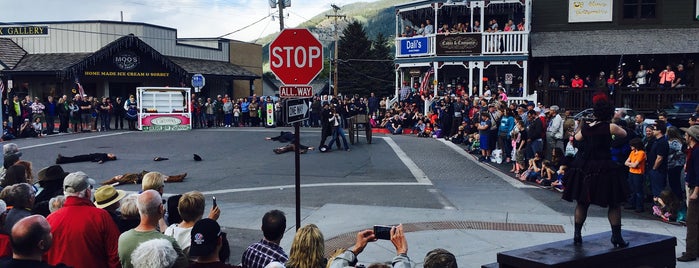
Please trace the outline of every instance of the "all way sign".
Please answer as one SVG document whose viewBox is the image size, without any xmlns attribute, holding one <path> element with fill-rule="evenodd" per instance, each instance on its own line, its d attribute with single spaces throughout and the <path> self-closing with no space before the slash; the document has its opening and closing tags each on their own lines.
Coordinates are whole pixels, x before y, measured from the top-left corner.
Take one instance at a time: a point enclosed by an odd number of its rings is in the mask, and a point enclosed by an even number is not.
<svg viewBox="0 0 699 268">
<path fill-rule="evenodd" d="M 279 90 L 280 99 L 281 98 L 298 98 L 313 97 L 313 91 L 311 86 L 281 86 Z"/>
</svg>

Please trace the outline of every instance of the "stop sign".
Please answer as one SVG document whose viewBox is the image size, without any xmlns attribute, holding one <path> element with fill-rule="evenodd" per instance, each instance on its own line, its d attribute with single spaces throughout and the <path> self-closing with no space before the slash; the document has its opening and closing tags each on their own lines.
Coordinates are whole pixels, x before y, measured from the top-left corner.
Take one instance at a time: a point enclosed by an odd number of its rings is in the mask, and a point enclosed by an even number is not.
<svg viewBox="0 0 699 268">
<path fill-rule="evenodd" d="M 269 46 L 270 66 L 271 70 L 284 85 L 307 85 L 323 70 L 323 48 L 321 43 L 306 29 L 284 29 L 275 40 L 271 42 Z"/>
</svg>

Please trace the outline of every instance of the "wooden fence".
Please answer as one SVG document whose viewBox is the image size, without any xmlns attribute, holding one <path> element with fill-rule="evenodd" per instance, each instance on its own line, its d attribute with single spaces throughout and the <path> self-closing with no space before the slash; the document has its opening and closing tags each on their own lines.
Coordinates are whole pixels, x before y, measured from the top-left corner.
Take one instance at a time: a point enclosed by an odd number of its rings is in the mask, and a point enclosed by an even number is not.
<svg viewBox="0 0 699 268">
<path fill-rule="evenodd" d="M 667 89 L 652 88 L 634 89 L 623 89 L 616 89 L 614 94 L 610 96 L 616 107 L 628 107 L 643 113 L 653 112 L 665 108 L 674 102 L 685 101 L 699 101 L 699 89 L 695 88 Z M 568 110 L 578 111 L 592 107 L 592 96 L 597 92 L 601 91 L 608 92 L 606 88 L 602 89 L 584 88 L 537 88 L 538 97 L 538 101 L 546 106 L 557 105 Z"/>
</svg>

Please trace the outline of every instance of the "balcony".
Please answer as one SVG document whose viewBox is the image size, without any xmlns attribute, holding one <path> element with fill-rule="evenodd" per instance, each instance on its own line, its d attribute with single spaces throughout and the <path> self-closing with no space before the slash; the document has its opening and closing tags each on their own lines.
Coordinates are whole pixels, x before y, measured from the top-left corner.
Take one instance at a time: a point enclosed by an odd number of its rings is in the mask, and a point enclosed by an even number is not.
<svg viewBox="0 0 699 268">
<path fill-rule="evenodd" d="M 404 37 L 397 38 L 395 42 L 396 48 L 396 58 L 424 57 L 435 56 L 469 56 L 492 55 L 527 55 L 529 52 L 529 32 L 517 31 L 510 32 L 459 33 L 445 34 L 436 34 L 424 36 Z"/>
</svg>

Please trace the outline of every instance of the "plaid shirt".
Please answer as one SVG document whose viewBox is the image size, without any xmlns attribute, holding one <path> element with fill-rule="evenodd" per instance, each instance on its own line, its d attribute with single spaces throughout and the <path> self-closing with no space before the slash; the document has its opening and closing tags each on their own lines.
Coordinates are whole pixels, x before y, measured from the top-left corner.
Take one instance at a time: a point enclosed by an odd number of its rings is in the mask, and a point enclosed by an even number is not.
<svg viewBox="0 0 699 268">
<path fill-rule="evenodd" d="M 288 259 L 287 255 L 282 248 L 278 245 L 263 239 L 259 242 L 253 244 L 248 247 L 243 254 L 242 265 L 245 268 L 264 268 L 269 262 L 276 261 L 281 263 L 285 263 Z"/>
</svg>

